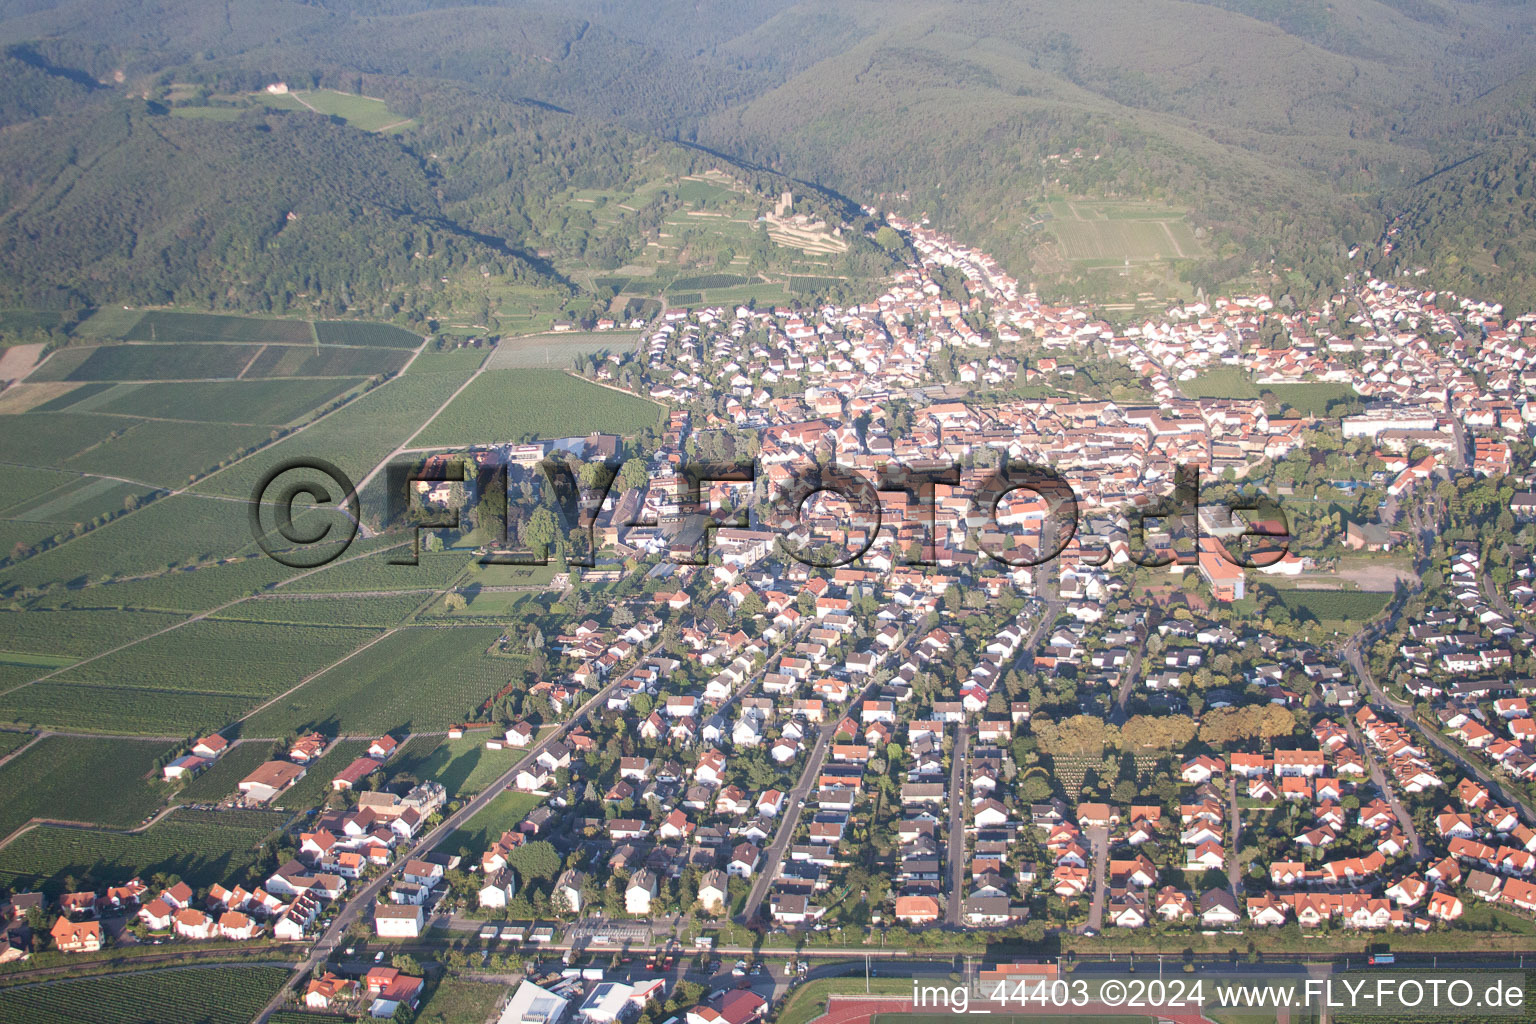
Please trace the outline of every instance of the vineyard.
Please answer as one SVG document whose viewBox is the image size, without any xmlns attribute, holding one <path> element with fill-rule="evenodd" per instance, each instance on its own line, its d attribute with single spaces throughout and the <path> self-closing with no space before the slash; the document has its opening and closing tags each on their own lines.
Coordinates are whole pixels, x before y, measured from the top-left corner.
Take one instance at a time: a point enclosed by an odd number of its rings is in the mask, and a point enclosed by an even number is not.
<svg viewBox="0 0 1536 1024">
<path fill-rule="evenodd" d="M 306 775 L 276 799 L 276 804 L 289 810 L 306 810 L 321 803 L 331 791 L 331 780 L 350 763 L 365 753 L 370 741 L 360 740 L 340 740 L 319 760 L 307 767 Z"/>
<path fill-rule="evenodd" d="M 160 806 L 164 790 L 159 782 L 151 782 L 158 758 L 169 750 L 165 743 L 155 741 L 47 737 L 0 768 L 0 792 L 7 795 L 0 807 L 0 836 L 4 836 L 35 816 L 122 826 L 134 825 Z"/>
<path fill-rule="evenodd" d="M 460 721 L 513 676 L 510 666 L 483 653 L 502 633 L 501 627 L 402 628 L 253 717 L 247 728 L 254 735 L 285 735 L 291 731 L 314 728 L 332 734 L 376 734 L 393 730 L 438 731 Z"/>
<path fill-rule="evenodd" d="M 0 850 L 0 887 L 21 891 L 38 887 L 52 894 L 86 885 L 98 888 L 159 872 L 178 875 L 194 887 L 205 887 L 216 882 L 230 885 L 245 881 L 257 857 L 257 847 L 287 822 L 287 813 L 255 810 L 218 812 L 179 809 L 146 830 L 132 835 L 98 830 L 43 825 L 26 832 Z"/>
<path fill-rule="evenodd" d="M 274 966 L 233 966 L 221 965 L 96 976 L 9 989 L 0 1001 L 0 1024 L 180 1024 L 247 1024 L 279 989 L 289 973 L 286 968 Z"/>
<path fill-rule="evenodd" d="M 55 681 L 108 687 L 127 682 L 143 688 L 213 694 L 238 694 L 256 697 L 269 696 L 296 684 L 304 675 L 319 670 L 373 638 L 370 629 L 351 627 L 298 626 L 205 619 L 150 638 L 55 677 Z"/>
<path fill-rule="evenodd" d="M 408 349 L 417 347 L 421 342 L 421 337 L 405 329 L 386 324 L 351 321 L 319 321 L 314 324 L 315 334 L 321 344 L 356 346 L 377 346 Z"/>
<path fill-rule="evenodd" d="M 150 735 L 185 735 L 217 728 L 240 716 L 252 706 L 253 698 L 180 690 L 168 701 L 166 691 L 123 686 L 98 686 L 48 681 L 22 687 L 0 697 L 0 722 L 28 726 L 45 725 L 74 730 Z"/>
<path fill-rule="evenodd" d="M 740 275 L 720 273 L 675 278 L 671 283 L 668 290 L 691 291 L 698 291 L 706 289 L 731 287 L 750 283 L 748 278 Z"/>
<path fill-rule="evenodd" d="M 271 744 L 260 741 L 241 743 L 224 753 L 217 761 L 186 784 L 178 792 L 176 798 L 181 803 L 215 803 L 235 795 L 238 782 L 268 759 Z"/>
</svg>

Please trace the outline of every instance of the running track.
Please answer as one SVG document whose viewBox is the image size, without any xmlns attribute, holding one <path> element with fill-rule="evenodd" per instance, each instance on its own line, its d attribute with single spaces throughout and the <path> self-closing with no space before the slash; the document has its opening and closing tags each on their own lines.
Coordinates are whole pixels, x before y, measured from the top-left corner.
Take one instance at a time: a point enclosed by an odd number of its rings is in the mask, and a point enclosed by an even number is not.
<svg viewBox="0 0 1536 1024">
<path fill-rule="evenodd" d="M 1026 1008 L 972 1002 L 971 1013 L 983 1010 L 996 1014 L 1029 1017 L 1053 1015 L 1069 1018 L 1077 1016 L 1130 1016 L 1144 1018 L 1151 1017 L 1176 1024 L 1213 1024 L 1198 1011 L 1182 1008 L 1177 1011 L 1166 1009 L 1112 1007 L 1101 1004 L 1089 1004 L 1079 1007 L 1057 1007 L 1032 1004 Z M 875 1014 L 909 1013 L 920 1012 L 939 1015 L 949 1012 L 943 1008 L 927 1008 L 914 1012 L 912 999 L 907 997 L 884 997 L 831 995 L 826 1012 L 810 1024 L 869 1024 Z"/>
</svg>

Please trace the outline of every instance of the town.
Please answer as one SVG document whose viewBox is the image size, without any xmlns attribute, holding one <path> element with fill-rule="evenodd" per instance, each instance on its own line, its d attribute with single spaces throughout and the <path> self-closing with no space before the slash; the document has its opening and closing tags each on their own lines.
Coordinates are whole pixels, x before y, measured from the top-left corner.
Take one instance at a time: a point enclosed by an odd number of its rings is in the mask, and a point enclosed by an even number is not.
<svg viewBox="0 0 1536 1024">
<path fill-rule="evenodd" d="M 538 542 L 573 556 L 550 590 L 578 594 L 579 615 L 508 630 L 505 645 L 538 645 L 548 670 L 527 692 L 500 693 L 448 732 L 506 767 L 478 798 L 393 771 L 409 729 L 371 738 L 324 786 L 325 804 L 289 829 L 269 870 L 197 891 L 177 879 L 124 878 L 105 890 L 10 894 L 4 960 L 41 948 L 83 954 L 126 943 L 290 942 L 310 950 L 287 999 L 313 1010 L 366 1006 L 378 1017 L 419 1000 L 422 975 L 381 961 L 359 967 L 339 947 L 477 939 L 518 959 L 611 953 L 614 972 L 573 970 L 509 990 L 501 1024 L 559 1020 L 571 1004 L 592 1024 L 632 1018 L 669 997 L 663 967 L 618 969 L 620 954 L 669 946 L 727 982 L 667 1005 L 690 1024 L 748 1024 L 805 973 L 794 956 L 760 983 L 756 956 L 731 970 L 710 952 L 770 941 L 766 951 L 878 947 L 964 951 L 1001 938 L 1030 949 L 1090 935 L 1130 951 L 1177 947 L 1283 949 L 1316 934 L 1319 952 L 1424 935 L 1416 949 L 1472 949 L 1494 932 L 1530 933 L 1536 909 L 1536 718 L 1532 718 L 1531 422 L 1536 420 L 1536 316 L 1377 279 L 1353 282 L 1317 310 L 1282 309 L 1261 295 L 1195 302 L 1123 326 L 1028 294 L 986 254 L 893 216 L 915 259 L 880 295 L 851 307 L 669 309 L 646 327 L 635 353 L 615 352 L 587 372 L 611 384 L 623 369 L 672 412 L 650 451 L 598 433 L 562 450 L 624 471 L 601 507 Z M 762 513 L 799 467 L 831 464 L 876 477 L 890 466 L 954 468 L 952 477 L 879 492 L 881 526 L 870 530 L 835 492 L 812 494 L 790 531 L 765 529 Z M 301 781 L 341 737 L 316 731 L 282 741 L 221 800 L 226 808 L 261 808 Z M 1080 512 L 1065 544 L 1048 495 L 1015 489 L 982 510 L 970 498 L 1008 460 L 1048 466 L 1068 480 Z M 1257 496 L 1286 512 L 1289 546 L 1248 570 L 1231 555 Z M 1126 517 L 1170 490 L 1181 466 L 1204 473 L 1200 506 L 1137 534 Z M 478 464 L 502 459 L 535 497 L 552 444 L 521 442 L 463 453 Z M 230 756 L 232 735 L 201 736 L 162 768 L 166 781 L 192 780 Z M 1320 387 L 1337 408 L 1191 393 L 1235 376 L 1277 396 Z M 715 480 L 690 503 L 685 461 L 755 459 L 756 481 Z M 464 846 L 465 825 L 492 800 L 517 799 L 518 821 Z M 466 499 L 463 486 L 420 487 L 418 502 L 441 508 Z M 574 564 L 581 527 L 591 527 L 590 567 Z M 537 510 L 510 531 L 528 541 Z"/>
</svg>

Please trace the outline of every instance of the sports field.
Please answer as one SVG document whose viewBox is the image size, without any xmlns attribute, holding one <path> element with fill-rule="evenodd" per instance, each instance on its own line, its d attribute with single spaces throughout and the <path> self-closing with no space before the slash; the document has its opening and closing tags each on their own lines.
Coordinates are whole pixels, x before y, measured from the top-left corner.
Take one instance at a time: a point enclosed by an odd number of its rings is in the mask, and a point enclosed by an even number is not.
<svg viewBox="0 0 1536 1024">
<path fill-rule="evenodd" d="M 491 353 L 486 364 L 488 369 L 511 369 L 534 368 L 564 369 L 570 367 L 576 356 L 597 356 L 608 353 L 625 354 L 634 352 L 639 335 L 631 331 L 606 331 L 602 332 L 573 332 L 538 334 L 501 340 Z"/>
</svg>

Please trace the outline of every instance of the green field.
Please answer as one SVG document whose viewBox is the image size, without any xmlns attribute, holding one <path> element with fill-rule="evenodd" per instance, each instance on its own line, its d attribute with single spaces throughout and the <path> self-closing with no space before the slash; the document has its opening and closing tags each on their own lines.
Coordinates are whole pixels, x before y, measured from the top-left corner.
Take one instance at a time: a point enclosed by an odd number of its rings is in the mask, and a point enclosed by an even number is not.
<svg viewBox="0 0 1536 1024">
<path fill-rule="evenodd" d="M 327 89 L 292 91 L 286 95 L 305 108 L 330 116 L 340 117 L 351 126 L 363 131 L 373 132 L 404 127 L 411 122 L 390 110 L 385 100 Z M 279 101 L 285 97 L 257 94 L 260 101 L 275 106 L 283 106 Z"/>
<path fill-rule="evenodd" d="M 95 477 L 74 477 L 64 485 L 49 492 L 40 499 L 14 508 L 5 517 L 12 521 L 51 525 L 50 535 L 77 524 L 89 523 L 98 516 L 122 513 L 128 499 L 142 500 L 153 489 L 145 485 L 123 483 L 117 480 Z M 90 460 L 98 449 L 92 449 L 66 464 L 73 469 Z"/>
<path fill-rule="evenodd" d="M 109 610 L 93 611 L 59 610 L 33 610 L 24 612 L 0 612 L 0 650 L 65 655 L 73 657 L 88 657 L 182 621 L 182 616 L 147 612 Z"/>
<path fill-rule="evenodd" d="M 1093 261 L 1136 262 L 1170 259 L 1196 258 L 1204 255 L 1204 249 L 1182 214 L 1177 211 L 1125 204 L 1056 200 L 1050 204 L 1052 219 L 1047 222 L 1047 228 L 1056 239 L 1063 257 L 1070 261 Z"/>
<path fill-rule="evenodd" d="M 419 346 L 423 340 L 420 336 L 402 328 L 387 324 L 355 321 L 317 321 L 314 325 L 315 336 L 322 345 L 337 345 L 413 349 Z"/>
<path fill-rule="evenodd" d="M 600 332 L 549 333 L 502 339 L 491 352 L 486 364 L 488 369 L 520 369 L 537 368 L 564 369 L 570 367 L 576 355 L 591 356 L 601 353 L 633 352 L 637 343 L 638 333 L 616 330 Z"/>
<path fill-rule="evenodd" d="M 1391 599 L 1392 593 L 1381 592 L 1278 589 L 1273 592 L 1292 615 L 1324 622 L 1357 622 L 1367 620 L 1380 612 Z"/>
<path fill-rule="evenodd" d="M 446 628 L 404 627 L 251 718 L 245 731 L 261 736 L 284 735 L 291 731 L 315 729 L 331 734 L 380 734 L 387 731 L 435 731 L 457 723 L 513 678 L 522 675 L 520 662 L 487 656 L 484 652 L 503 632 L 498 627 L 466 627 Z"/>
<path fill-rule="evenodd" d="M 141 971 L 79 978 L 7 991 L 0 1003 L 0 1024 L 245 1024 L 256 1015 L 287 979 L 288 970 L 280 966 L 196 966 L 180 970 Z"/>
<path fill-rule="evenodd" d="M 268 697 L 297 683 L 303 676 L 320 670 L 366 642 L 377 633 L 367 628 L 304 626 L 205 619 L 147 639 L 56 676 L 54 682 L 104 687 L 127 686 L 165 691 L 169 701 L 184 690 L 199 694 L 238 695 L 255 698 Z"/>
<path fill-rule="evenodd" d="M 417 1024 L 480 1024 L 491 1019 L 500 1001 L 507 991 L 506 986 L 450 977 L 444 977 L 428 991 L 415 1020 Z"/>
<path fill-rule="evenodd" d="M 508 770 L 521 755 L 514 752 L 487 750 L 484 744 L 486 740 L 500 735 L 496 730 L 477 730 L 459 739 L 431 736 L 413 737 L 390 763 L 391 774 L 407 773 L 419 780 L 434 779 L 443 785 L 451 797 L 461 797 L 478 793 Z"/>
<path fill-rule="evenodd" d="M 25 732 L 5 731 L 0 731 L 0 757 L 7 755 L 25 745 L 33 739 L 33 734 Z"/>
<path fill-rule="evenodd" d="M 312 625 L 388 627 L 398 624 L 426 600 L 427 592 L 415 595 L 397 596 L 358 596 L 314 597 L 296 594 L 292 596 L 265 596 L 244 601 L 219 613 L 216 619 Z"/>
<path fill-rule="evenodd" d="M 281 344 L 312 344 L 315 339 L 309 324 L 304 321 L 156 310 L 144 313 L 130 326 L 114 336 L 131 341 L 186 342 L 265 342 Z"/>
<path fill-rule="evenodd" d="M 483 852 L 502 832 L 511 829 L 524 820 L 529 813 L 545 799 L 534 794 L 505 790 L 492 799 L 487 805 L 451 834 L 445 837 L 440 845 L 441 850 L 452 852 L 465 851 L 472 854 Z"/>
<path fill-rule="evenodd" d="M 7 462 L 38 468 L 55 468 L 81 451 L 133 426 L 137 421 L 127 418 L 81 413 L 32 413 L 0 416 L 0 451 L 5 451 Z"/>
<path fill-rule="evenodd" d="M 93 349 L 63 349 L 57 355 L 67 355 L 68 359 L 53 357 L 31 375 L 30 380 L 115 381 L 230 379 L 237 377 L 262 350 L 260 345 L 228 344 L 159 344 L 144 343 L 101 346 Z"/>
<path fill-rule="evenodd" d="M 412 434 L 447 400 L 468 374 L 410 372 L 388 381 L 301 432 L 268 448 L 237 466 L 197 483 L 195 491 L 244 498 L 249 497 L 255 484 L 272 467 L 286 460 L 319 456 L 336 464 L 357 483 Z M 367 350 L 338 350 L 360 352 Z"/>
<path fill-rule="evenodd" d="M 409 353 L 395 348 L 285 346 L 272 345 L 265 348 L 244 371 L 243 378 L 253 380 L 276 378 L 350 378 L 397 373 L 409 359 Z"/>
<path fill-rule="evenodd" d="M 169 751 L 164 741 L 47 737 L 0 767 L 0 792 L 7 796 L 0 804 L 0 837 L 6 836 L 35 816 L 121 827 L 132 827 L 160 807 L 166 788 L 159 780 L 155 760 Z"/>
<path fill-rule="evenodd" d="M 22 687 L 0 696 L 0 722 L 30 726 L 45 723 L 54 728 L 122 734 L 153 735 L 186 735 L 220 727 L 251 709 L 253 698 L 185 691 L 168 701 L 166 691 L 125 686 L 92 686 L 49 681 Z"/>
<path fill-rule="evenodd" d="M 288 813 L 262 810 L 200 811 L 180 807 L 144 831 L 136 834 L 42 825 L 23 834 L 0 851 L 0 885 L 15 890 L 41 888 L 52 894 L 85 885 L 100 887 L 159 872 L 178 875 L 194 887 L 205 887 L 217 882 L 232 885 L 247 878 L 258 858 L 259 846 L 287 823 Z M 66 884 L 70 876 L 76 880 L 73 887 Z"/>
<path fill-rule="evenodd" d="M 89 410 L 115 414 L 212 423 L 281 426 L 299 420 L 311 411 L 332 401 L 361 381 L 355 380 L 244 380 L 229 382 L 118 384 L 107 394 L 91 402 Z"/>
<path fill-rule="evenodd" d="M 454 447 L 480 443 L 506 443 L 525 437 L 556 438 L 600 432 L 631 435 L 642 429 L 656 429 L 662 409 L 657 404 L 552 370 L 490 370 L 481 374 L 423 430 L 414 443 L 424 447 Z"/>
<path fill-rule="evenodd" d="M 255 448 L 269 439 L 270 427 L 241 426 L 203 422 L 192 429 L 185 423 L 141 419 L 122 435 L 72 458 L 64 464 L 65 468 L 90 473 L 119 476 L 167 489 L 184 486 L 192 475 L 202 475 L 242 452 Z"/>
<path fill-rule="evenodd" d="M 38 501 L 46 495 L 68 484 L 74 483 L 77 479 L 74 475 L 48 469 L 17 467 L 6 467 L 5 493 L 0 498 L 0 515 L 10 516 Z"/>
<path fill-rule="evenodd" d="M 80 587 L 72 590 L 55 589 L 29 602 L 29 607 L 87 610 L 126 608 L 192 612 L 205 611 L 235 599 L 256 593 L 278 582 L 299 574 L 300 570 L 288 568 L 262 554 L 252 557 L 185 570 L 174 570 L 131 580 Z M 359 540 L 354 547 L 362 548 L 367 543 Z"/>
<path fill-rule="evenodd" d="M 1305 415 L 1317 416 L 1330 415 L 1343 415 L 1358 411 L 1363 405 L 1361 398 L 1349 384 L 1324 382 L 1293 384 L 1263 384 L 1258 386 L 1273 394 L 1277 403 L 1290 407 Z"/>
<path fill-rule="evenodd" d="M 228 750 L 212 765 L 177 790 L 176 801 L 183 803 L 215 803 L 237 795 L 237 783 L 270 758 L 271 744 L 259 741 L 240 743 Z"/>
<path fill-rule="evenodd" d="M 443 588 L 460 576 L 473 561 L 475 556 L 461 552 L 419 552 L 417 565 L 392 565 L 387 559 L 407 554 L 407 549 L 397 546 L 358 558 L 346 558 L 280 588 L 277 593 L 350 593 L 360 591 Z M 390 537 L 390 541 L 398 545 L 399 537 Z"/>
<path fill-rule="evenodd" d="M 1203 370 L 1193 379 L 1180 382 L 1178 386 L 1187 397 L 1194 398 L 1241 399 L 1258 399 L 1259 391 L 1248 374 L 1237 366 L 1219 366 Z"/>
</svg>

